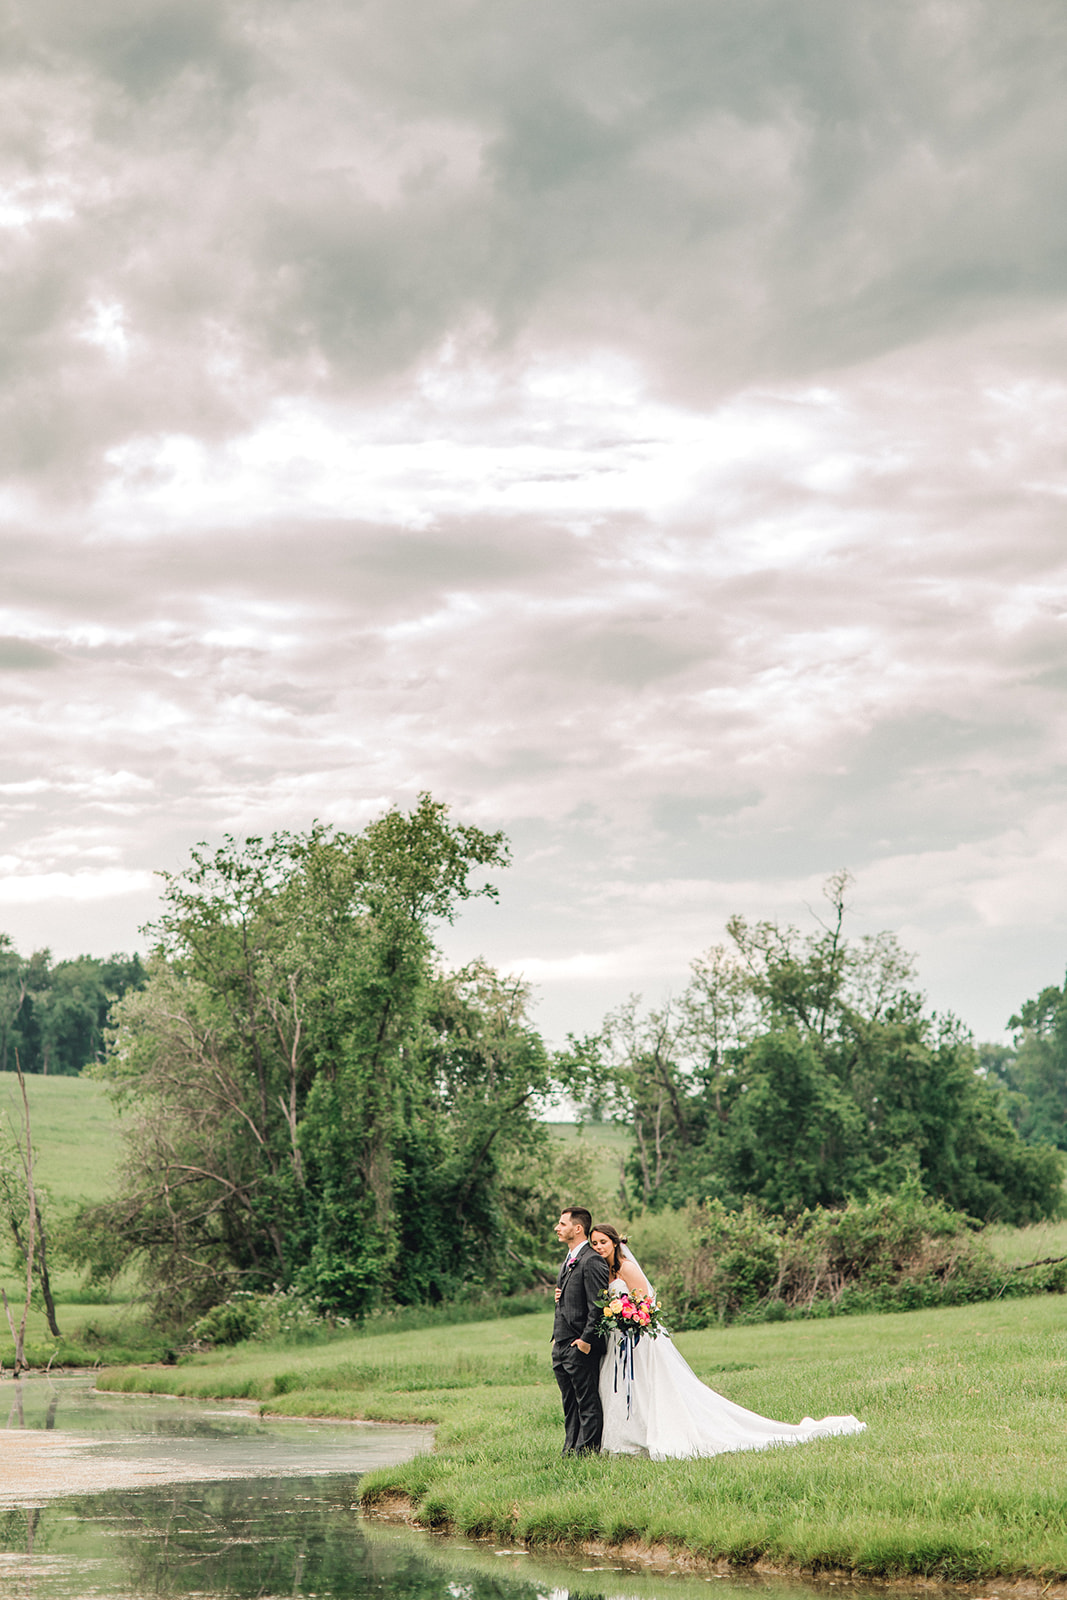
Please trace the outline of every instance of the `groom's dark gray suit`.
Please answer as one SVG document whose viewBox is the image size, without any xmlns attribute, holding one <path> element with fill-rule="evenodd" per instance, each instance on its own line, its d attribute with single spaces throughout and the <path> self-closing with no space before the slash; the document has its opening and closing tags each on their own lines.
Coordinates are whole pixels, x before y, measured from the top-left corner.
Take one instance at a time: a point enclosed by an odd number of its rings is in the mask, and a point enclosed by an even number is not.
<svg viewBox="0 0 1067 1600">
<path fill-rule="evenodd" d="M 564 1454 L 600 1450 L 603 1418 L 599 1394 L 599 1371 L 606 1343 L 595 1331 L 599 1313 L 597 1299 L 610 1282 L 610 1272 L 606 1261 L 585 1242 L 571 1265 L 566 1260 L 560 1270 L 558 1284 L 561 1292 L 556 1307 L 553 1335 L 553 1368 L 562 1396 L 565 1424 Z M 576 1338 L 591 1345 L 588 1356 L 574 1345 Z"/>
</svg>

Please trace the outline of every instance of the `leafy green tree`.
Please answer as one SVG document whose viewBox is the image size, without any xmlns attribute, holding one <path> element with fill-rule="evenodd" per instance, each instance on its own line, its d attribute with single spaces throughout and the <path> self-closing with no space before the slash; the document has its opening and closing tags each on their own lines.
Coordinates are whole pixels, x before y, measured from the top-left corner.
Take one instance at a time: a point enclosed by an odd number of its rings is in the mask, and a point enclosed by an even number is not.
<svg viewBox="0 0 1067 1600">
<path fill-rule="evenodd" d="M 554 1086 L 553 1063 L 528 1015 L 530 991 L 522 981 L 503 978 L 480 960 L 453 974 L 436 974 L 427 992 L 421 1030 L 412 1050 L 420 1068 L 407 1079 L 401 1151 L 404 1279 L 397 1282 L 396 1299 L 446 1298 L 469 1286 L 528 1283 L 530 1261 L 541 1258 L 546 1241 L 543 1215 L 535 1220 L 539 1236 L 525 1222 L 531 1175 L 542 1173 L 551 1159 L 551 1135 L 535 1114 Z"/>
<path fill-rule="evenodd" d="M 358 1311 L 404 1278 L 396 1167 L 410 1120 L 404 1116 L 414 1078 L 416 1100 L 425 1095 L 419 1038 L 436 958 L 429 930 L 434 921 L 452 921 L 460 905 L 474 894 L 496 896 L 490 883 L 471 889 L 467 878 L 476 867 L 503 865 L 508 857 L 503 836 L 449 824 L 444 806 L 424 796 L 409 817 L 393 810 L 354 840 L 314 836 L 293 889 L 302 910 L 299 949 L 313 977 L 312 1006 L 320 1067 L 308 1096 L 302 1142 L 316 1194 L 314 1234 L 310 1237 L 302 1280 L 327 1306 Z M 338 941 L 338 887 L 355 913 L 345 936 Z M 320 965 L 332 942 L 334 946 L 327 968 Z"/>
<path fill-rule="evenodd" d="M 633 995 L 604 1021 L 601 1039 L 611 1083 L 615 1113 L 632 1128 L 636 1144 L 631 1172 L 644 1205 L 662 1201 L 667 1183 L 695 1145 L 700 1144 L 707 1111 L 699 1096 L 692 1093 L 681 1022 L 677 1011 L 669 1004 L 641 1015 L 639 996 Z M 600 1094 L 599 1081 L 605 1073 L 589 1075 L 594 1094 Z M 588 1043 L 585 1048 L 586 1064 L 591 1065 Z"/>
<path fill-rule="evenodd" d="M 750 1197 L 778 1211 L 843 1201 L 849 1194 L 893 1190 L 916 1171 L 926 1191 L 981 1219 L 1021 1223 L 1057 1212 L 1063 1167 L 1055 1151 L 1020 1140 L 969 1036 L 954 1019 L 931 1016 L 914 986 L 914 963 L 889 932 L 849 941 L 844 932 L 849 876 L 840 872 L 825 887 L 833 916 L 812 935 L 780 923 L 730 918 L 730 945 L 717 947 L 694 964 L 691 982 L 679 1005 L 640 1016 L 635 1003 L 606 1019 L 601 1048 L 614 1073 L 616 1112 L 634 1127 L 637 1150 L 632 1166 L 647 1203 L 681 1204 L 688 1198 L 716 1197 L 733 1206 Z M 1054 1024 L 1046 1021 L 1043 1060 L 1053 1052 Z"/>
<path fill-rule="evenodd" d="M 20 957 L 7 937 L 0 934 L 0 1070 L 13 1070 L 15 1051 L 25 1073 L 76 1075 L 103 1055 L 110 1008 L 124 993 L 144 983 L 146 974 L 138 956 L 111 955 L 106 961 L 86 955 L 53 964 L 49 949 L 36 951 L 28 958 Z"/>
<path fill-rule="evenodd" d="M 27 993 L 26 965 L 7 935 L 0 933 L 0 1071 L 15 1071 L 15 1053 L 24 1047 L 24 1037 L 19 1028 Z"/>
<path fill-rule="evenodd" d="M 425 1300 L 456 1292 L 461 1284 L 500 1281 L 502 1253 L 531 1276 L 514 1169 L 538 1164 L 546 1136 L 535 1113 L 551 1082 L 551 1062 L 526 1016 L 528 994 L 479 963 L 456 974 L 444 973 L 431 935 L 470 898 L 497 892 L 471 876 L 508 860 L 504 836 L 451 823 L 444 806 L 424 795 L 409 815 L 392 810 L 355 836 L 317 826 L 305 835 L 281 834 L 194 852 L 189 870 L 168 879 L 147 986 L 122 1000 L 108 1072 L 126 1102 L 129 1137 L 123 1193 L 95 1216 L 103 1257 L 116 1235 L 141 1260 L 165 1314 L 182 1318 L 242 1289 L 294 1284 L 330 1309 L 357 1316 L 384 1299 Z"/>
<path fill-rule="evenodd" d="M 1067 981 L 1062 988 L 1053 985 L 1045 987 L 1036 998 L 1026 1001 L 1007 1023 L 1015 1032 L 1013 1052 L 1002 1048 L 994 1059 L 987 1056 L 987 1066 L 1007 1090 L 1009 1113 L 1021 1136 L 1029 1142 L 1045 1141 L 1067 1150 Z"/>
<path fill-rule="evenodd" d="M 806 1206 L 841 1204 L 851 1193 L 868 1188 L 873 1173 L 864 1145 L 862 1115 L 858 1106 L 824 1063 L 812 1042 L 794 1031 L 777 1029 L 760 1037 L 747 1052 L 728 1122 L 718 1134 L 720 1181 L 728 1194 L 755 1198 L 771 1211 L 793 1213 Z"/>
</svg>

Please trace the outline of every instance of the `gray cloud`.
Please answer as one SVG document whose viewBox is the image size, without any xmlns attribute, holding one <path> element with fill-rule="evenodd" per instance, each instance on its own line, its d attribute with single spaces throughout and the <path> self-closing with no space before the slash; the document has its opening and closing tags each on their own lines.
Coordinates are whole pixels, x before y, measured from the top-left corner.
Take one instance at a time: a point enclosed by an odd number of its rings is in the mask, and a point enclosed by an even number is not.
<svg viewBox="0 0 1067 1600">
<path fill-rule="evenodd" d="M 884 8 L 754 3 L 566 7 L 468 6 L 444 19 L 436 5 L 344 7 L 324 1 L 297 6 L 45 6 L 23 20 L 23 61 L 9 75 L 21 116 L 3 157 L 8 179 L 36 220 L 11 256 L 5 296 L 13 391 L 4 426 L 10 456 L 35 478 L 65 455 L 89 470 L 97 451 L 137 430 L 175 429 L 209 437 L 242 428 L 270 392 L 392 385 L 448 335 L 500 350 L 589 339 L 628 349 L 676 392 L 709 397 L 745 381 L 834 367 L 1062 290 L 1065 114 L 1053 64 L 1063 53 L 1065 21 L 1054 4 L 978 4 Z"/>
<path fill-rule="evenodd" d="M 545 980 L 550 1027 L 584 1026 L 625 989 L 675 981 L 732 909 L 791 915 L 844 860 L 860 873 L 862 925 L 896 921 L 920 949 L 932 990 L 991 1032 L 1030 989 L 1057 976 L 1064 941 L 1057 811 L 1064 733 L 1064 212 L 1067 21 L 1052 0 L 880 6 L 784 0 L 589 0 L 588 5 L 262 3 L 245 6 L 42 0 L 10 39 L 0 154 L 0 450 L 7 465 L 0 622 L 5 783 L 0 785 L 1 922 L 25 941 L 129 944 L 154 903 L 151 869 L 178 866 L 192 838 L 332 818 L 351 826 L 426 786 L 516 838 L 517 862 L 502 907 L 480 909 L 449 937 L 458 956 L 481 947 Z"/>
<path fill-rule="evenodd" d="M 0 670 L 9 671 L 34 671 L 51 668 L 59 664 L 60 658 L 56 653 L 32 642 L 14 637 L 0 637 Z"/>
</svg>

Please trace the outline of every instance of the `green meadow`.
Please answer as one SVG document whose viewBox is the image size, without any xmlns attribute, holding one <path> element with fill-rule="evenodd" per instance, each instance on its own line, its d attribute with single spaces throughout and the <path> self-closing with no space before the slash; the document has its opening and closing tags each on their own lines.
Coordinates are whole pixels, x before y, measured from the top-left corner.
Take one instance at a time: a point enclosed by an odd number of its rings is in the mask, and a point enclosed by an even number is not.
<svg viewBox="0 0 1067 1600">
<path fill-rule="evenodd" d="M 600 1458 L 560 1461 L 561 1412 L 549 1365 L 549 1314 L 380 1336 L 348 1334 L 305 1348 L 251 1345 L 184 1358 L 177 1367 L 115 1369 L 101 1374 L 102 1388 L 253 1398 L 269 1413 L 438 1423 L 435 1453 L 367 1476 L 361 1487 L 366 1506 L 402 1497 L 426 1526 L 532 1546 L 639 1543 L 746 1566 L 759 1560 L 795 1569 L 841 1568 L 865 1576 L 927 1576 L 956 1581 L 1002 1576 L 1067 1577 L 1067 1305 L 1060 1296 L 932 1311 L 719 1329 L 681 1335 L 677 1343 L 702 1379 L 743 1406 L 786 1420 L 853 1411 L 869 1425 L 865 1435 L 680 1463 Z"/>
<path fill-rule="evenodd" d="M 81 1204 L 105 1199 L 111 1190 L 112 1176 L 120 1151 L 118 1118 L 105 1085 L 82 1077 L 27 1075 L 26 1082 L 36 1160 L 35 1172 L 50 1238 L 55 1245 L 62 1230 L 62 1219 Z M 32 1307 L 27 1322 L 27 1354 L 35 1364 L 92 1365 L 103 1357 L 120 1358 L 122 1350 L 162 1353 L 165 1346 L 144 1323 L 144 1311 L 131 1303 L 135 1285 L 122 1280 L 108 1295 L 84 1290 L 85 1273 L 77 1263 L 53 1259 L 51 1276 L 62 1337 L 58 1344 L 49 1334 L 42 1310 Z M 5 1134 L 22 1135 L 22 1105 L 15 1073 L 0 1074 L 0 1114 Z M 21 1316 L 25 1283 L 7 1255 L 0 1259 L 0 1280 L 18 1320 Z M 10 1368 L 15 1354 L 6 1320 L 0 1308 L 0 1362 Z"/>
<path fill-rule="evenodd" d="M 26 1081 L 34 1146 L 37 1153 L 36 1176 L 55 1208 L 106 1198 L 119 1149 L 118 1119 L 105 1085 L 87 1078 L 28 1075 Z M 22 1133 L 22 1107 L 16 1074 L 0 1073 L 0 1115 L 6 1132 Z"/>
</svg>

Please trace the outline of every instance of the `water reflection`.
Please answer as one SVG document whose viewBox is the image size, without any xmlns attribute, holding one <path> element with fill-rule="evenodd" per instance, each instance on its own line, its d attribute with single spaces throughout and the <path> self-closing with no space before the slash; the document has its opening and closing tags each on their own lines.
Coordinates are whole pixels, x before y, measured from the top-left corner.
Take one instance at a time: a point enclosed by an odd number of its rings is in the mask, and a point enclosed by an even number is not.
<svg viewBox="0 0 1067 1600">
<path fill-rule="evenodd" d="M 0 1517 L 0 1587 L 5 1595 L 23 1594 L 36 1600 L 141 1600 L 196 1596 L 198 1600 L 241 1600 L 305 1596 L 329 1600 L 566 1600 L 707 1600 L 709 1587 L 760 1591 L 781 1600 L 811 1599 L 801 1586 L 657 1575 L 601 1560 L 587 1572 L 568 1564 L 364 1522 L 355 1506 L 356 1479 L 326 1478 L 186 1485 L 83 1497 Z"/>
</svg>

